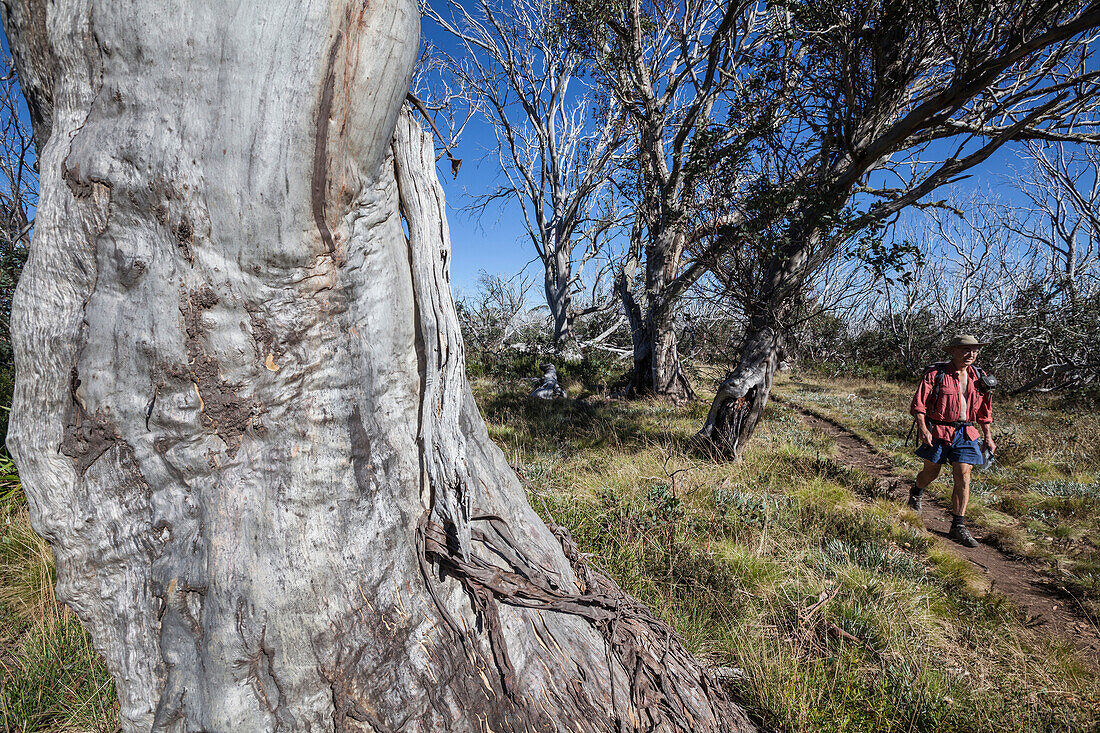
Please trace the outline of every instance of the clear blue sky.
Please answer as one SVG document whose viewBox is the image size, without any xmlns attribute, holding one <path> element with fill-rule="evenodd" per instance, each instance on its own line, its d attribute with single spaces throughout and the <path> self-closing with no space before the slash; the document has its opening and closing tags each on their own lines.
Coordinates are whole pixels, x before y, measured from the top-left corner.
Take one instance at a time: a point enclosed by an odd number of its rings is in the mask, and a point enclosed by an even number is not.
<svg viewBox="0 0 1100 733">
<path fill-rule="evenodd" d="M 485 146 L 492 143 L 492 134 L 482 125 L 471 122 L 457 147 L 451 153 L 464 162 L 456 180 L 452 179 L 449 163 L 445 158 L 438 168 L 448 204 L 448 220 L 452 243 L 451 271 L 453 288 L 457 297 L 464 291 L 473 291 L 480 270 L 510 276 L 520 271 L 535 258 L 535 251 L 525 230 L 518 207 L 511 203 L 503 208 L 494 204 L 480 216 L 464 210 L 475 196 L 483 193 L 500 174 L 495 155 L 487 158 Z M 541 266 L 535 263 L 532 272 L 541 272 Z"/>
<path fill-rule="evenodd" d="M 483 122 L 475 119 L 467 127 L 453 154 L 464 161 L 457 180 L 452 180 L 449 165 L 445 159 L 438 168 L 448 203 L 453 252 L 451 260 L 452 281 L 456 296 L 473 290 L 480 270 L 512 276 L 526 266 L 536 275 L 540 270 L 537 263 L 532 264 L 535 254 L 524 227 L 516 204 L 495 205 L 479 216 L 465 210 L 475 196 L 486 192 L 501 176 L 493 151 L 495 142 L 491 129 Z M 1004 178 L 1020 167 L 1015 146 L 1010 143 L 984 164 L 971 172 L 972 176 L 960 188 L 988 187 L 1012 196 L 1010 187 L 1004 185 Z M 426 19 L 423 25 L 423 37 L 448 50 L 454 50 L 454 41 Z M 0 46 L 8 53 L 7 38 L 0 29 Z M 536 289 L 532 294 L 534 303 L 541 301 L 541 293 Z M 946 197 L 949 191 L 945 188 L 934 194 L 938 198 Z"/>
<path fill-rule="evenodd" d="M 526 231 L 518 205 L 510 201 L 502 206 L 496 202 L 479 216 L 466 210 L 475 198 L 500 185 L 502 176 L 496 156 L 496 144 L 493 129 L 478 116 L 470 121 L 452 154 L 464 161 L 456 180 L 452 178 L 449 162 L 445 158 L 439 166 L 440 179 L 443 183 L 449 211 L 448 218 L 452 242 L 452 282 L 456 297 L 474 289 L 480 271 L 511 276 L 530 265 L 530 273 L 538 274 L 541 284 L 541 264 L 533 261 L 537 255 Z M 426 18 L 422 22 L 422 40 L 457 56 L 459 47 L 450 34 L 441 31 L 435 23 Z M 542 302 L 541 289 L 533 292 L 533 306 Z"/>
</svg>

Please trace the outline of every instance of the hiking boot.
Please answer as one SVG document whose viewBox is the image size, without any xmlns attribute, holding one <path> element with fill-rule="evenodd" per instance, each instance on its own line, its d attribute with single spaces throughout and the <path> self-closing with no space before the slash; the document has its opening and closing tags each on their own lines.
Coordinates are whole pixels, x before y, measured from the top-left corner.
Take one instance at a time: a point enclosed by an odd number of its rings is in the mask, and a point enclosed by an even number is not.
<svg viewBox="0 0 1100 733">
<path fill-rule="evenodd" d="M 973 548 L 979 545 L 978 541 L 973 537 L 966 526 L 962 524 L 952 524 L 948 537 L 967 547 Z"/>
<path fill-rule="evenodd" d="M 918 492 L 910 491 L 908 499 L 908 505 L 910 509 L 919 514 L 922 509 L 922 504 L 923 492 Z"/>
</svg>

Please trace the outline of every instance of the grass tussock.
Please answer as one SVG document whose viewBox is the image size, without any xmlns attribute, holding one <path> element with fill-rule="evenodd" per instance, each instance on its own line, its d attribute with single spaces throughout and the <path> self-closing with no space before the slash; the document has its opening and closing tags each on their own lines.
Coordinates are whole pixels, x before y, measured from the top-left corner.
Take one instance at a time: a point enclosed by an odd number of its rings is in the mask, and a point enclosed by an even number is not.
<svg viewBox="0 0 1100 733">
<path fill-rule="evenodd" d="M 985 592 L 976 573 L 916 526 L 911 511 L 875 495 L 873 481 L 832 461 L 833 441 L 805 427 L 786 407 L 770 405 L 757 439 L 738 463 L 709 462 L 690 449 L 705 406 L 672 407 L 658 403 L 606 401 L 534 403 L 522 391 L 479 382 L 475 388 L 492 435 L 527 480 L 532 505 L 546 518 L 568 527 L 589 559 L 672 624 L 695 654 L 710 664 L 742 670 L 733 691 L 766 725 L 782 731 L 1086 731 L 1100 715 L 1100 685 L 1094 673 L 1072 653 L 1026 632 L 1021 614 L 1002 596 Z"/>
<path fill-rule="evenodd" d="M 34 731 L 91 731 L 109 733 L 118 729 L 117 702 L 112 681 L 100 656 L 96 653 L 87 634 L 72 612 L 57 602 L 53 594 L 54 575 L 53 556 L 48 545 L 31 529 L 27 507 L 13 466 L 8 458 L 0 458 L 0 729 L 7 733 L 30 733 Z"/>
</svg>

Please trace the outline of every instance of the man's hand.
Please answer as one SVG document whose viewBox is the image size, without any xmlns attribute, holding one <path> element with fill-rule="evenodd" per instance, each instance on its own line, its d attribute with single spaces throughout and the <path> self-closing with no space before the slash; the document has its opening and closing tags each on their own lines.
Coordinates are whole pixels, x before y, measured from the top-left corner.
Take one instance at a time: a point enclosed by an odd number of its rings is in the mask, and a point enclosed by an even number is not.
<svg viewBox="0 0 1100 733">
<path fill-rule="evenodd" d="M 932 446 L 933 442 L 933 437 L 930 431 L 925 429 L 920 432 L 920 437 L 923 445 Z"/>
<path fill-rule="evenodd" d="M 979 426 L 982 432 L 983 442 L 984 448 L 989 451 L 990 454 L 995 453 L 996 449 L 996 444 L 992 436 L 991 425 L 987 423 L 983 423 Z"/>
</svg>

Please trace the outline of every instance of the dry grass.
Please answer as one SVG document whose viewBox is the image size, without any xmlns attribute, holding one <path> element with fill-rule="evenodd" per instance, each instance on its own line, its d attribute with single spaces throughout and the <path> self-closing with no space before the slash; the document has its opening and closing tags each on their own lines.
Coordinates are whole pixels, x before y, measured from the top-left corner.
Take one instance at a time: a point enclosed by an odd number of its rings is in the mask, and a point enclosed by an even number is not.
<svg viewBox="0 0 1100 733">
<path fill-rule="evenodd" d="M 672 624 L 696 653 L 711 663 L 745 671 L 735 691 L 758 717 L 785 731 L 1089 730 L 1100 713 L 1100 683 L 1072 652 L 1043 642 L 1024 630 L 1019 613 L 1002 596 L 984 593 L 979 576 L 916 527 L 911 511 L 873 495 L 874 482 L 829 460 L 834 447 L 827 435 L 807 429 L 790 410 L 772 405 L 756 441 L 740 463 L 716 463 L 692 453 L 689 440 L 704 416 L 705 404 L 674 408 L 656 403 L 606 401 L 531 403 L 522 392 L 482 382 L 475 387 L 491 433 L 534 488 L 530 501 L 543 515 L 569 527 L 590 558 Z"/>
<path fill-rule="evenodd" d="M 1029 396 L 1014 398 L 999 395 L 994 398 L 994 435 L 999 445 L 994 469 L 974 474 L 969 514 L 993 542 L 1009 554 L 1041 562 L 1052 582 L 1096 622 L 1100 622 L 1100 414 L 1052 397 Z M 920 463 L 904 440 L 912 422 L 907 412 L 914 385 L 857 380 L 836 380 L 801 374 L 780 378 L 776 394 L 837 420 L 888 453 L 901 474 L 915 474 Z M 944 499 L 950 495 L 949 477 L 941 477 L 931 489 Z"/>
<path fill-rule="evenodd" d="M 0 457 L 0 723 L 4 732 L 27 733 L 34 731 L 116 731 L 118 723 L 115 689 L 101 658 L 92 648 L 90 639 L 71 611 L 57 602 L 53 592 L 54 575 L 53 556 L 48 545 L 31 530 L 27 508 L 11 461 Z"/>
</svg>

